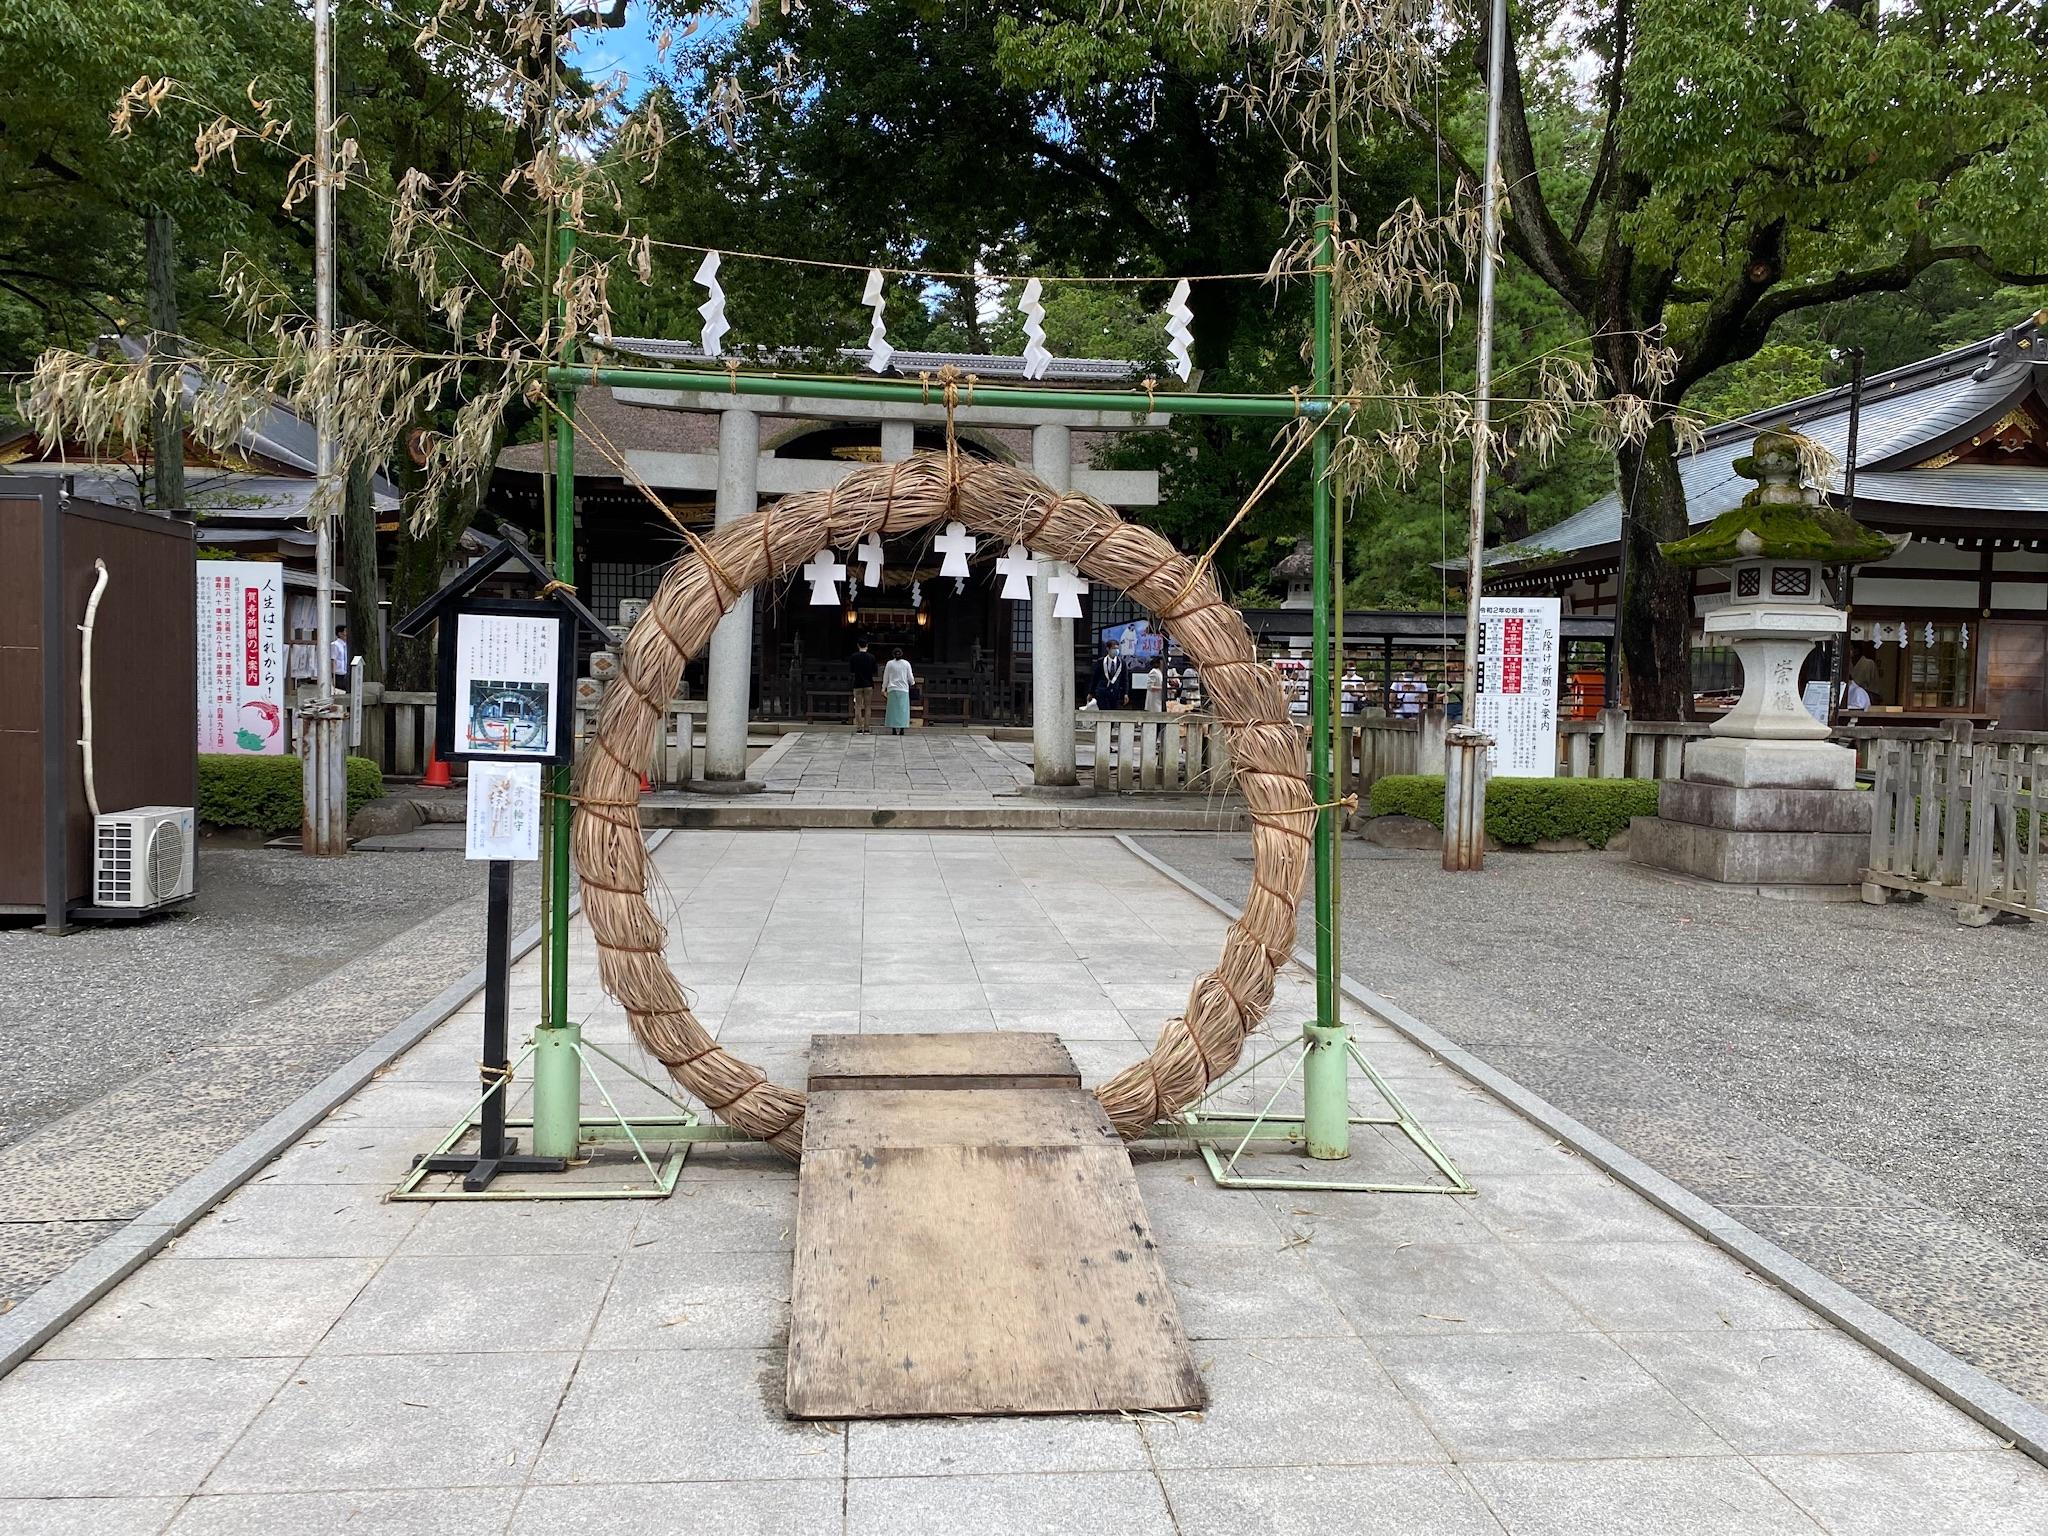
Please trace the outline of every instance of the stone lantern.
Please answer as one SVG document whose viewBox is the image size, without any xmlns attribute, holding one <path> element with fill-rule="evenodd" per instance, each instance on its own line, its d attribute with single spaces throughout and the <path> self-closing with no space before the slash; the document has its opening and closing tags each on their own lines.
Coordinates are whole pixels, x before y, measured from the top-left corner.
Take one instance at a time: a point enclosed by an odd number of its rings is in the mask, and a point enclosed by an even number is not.
<svg viewBox="0 0 2048 1536">
<path fill-rule="evenodd" d="M 1296 539 L 1292 552 L 1277 562 L 1272 569 L 1273 581 L 1282 588 L 1284 595 L 1280 606 L 1284 609 L 1308 609 L 1313 607 L 1313 585 L 1314 559 L 1312 541 L 1307 538 Z"/>
<path fill-rule="evenodd" d="M 1661 546 L 1665 558 L 1681 568 L 1720 567 L 1729 573 L 1729 597 L 1703 619 L 1705 632 L 1735 649 L 1744 673 L 1740 701 L 1685 750 L 1682 777 L 1660 785 L 1658 817 L 1634 820 L 1630 854 L 1638 862 L 1719 881 L 1778 888 L 1846 886 L 1856 880 L 1865 857 L 1870 800 L 1855 789 L 1855 754 L 1828 741 L 1829 727 L 1803 707 L 1799 678 L 1814 643 L 1843 635 L 1847 617 L 1824 597 L 1823 569 L 1886 558 L 1904 542 L 1861 526 L 1799 481 L 1797 438 L 1774 430 L 1758 436 L 1751 454 L 1735 462 L 1736 471 L 1759 483 L 1738 505 L 1686 540 Z"/>
</svg>

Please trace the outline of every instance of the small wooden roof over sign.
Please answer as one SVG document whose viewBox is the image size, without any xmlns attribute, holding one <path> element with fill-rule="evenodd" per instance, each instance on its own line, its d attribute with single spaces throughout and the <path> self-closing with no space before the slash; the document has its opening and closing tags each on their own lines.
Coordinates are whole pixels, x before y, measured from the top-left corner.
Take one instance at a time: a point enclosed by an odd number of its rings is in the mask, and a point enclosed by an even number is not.
<svg viewBox="0 0 2048 1536">
<path fill-rule="evenodd" d="M 398 621 L 393 633 L 407 637 L 421 632 L 445 613 L 454 611 L 504 568 L 510 567 L 531 577 L 535 599 L 556 604 L 589 631 L 601 645 L 609 643 L 611 635 L 604 623 L 565 585 L 557 585 L 553 574 L 515 534 L 495 540 L 480 557 L 432 596 Z"/>
</svg>

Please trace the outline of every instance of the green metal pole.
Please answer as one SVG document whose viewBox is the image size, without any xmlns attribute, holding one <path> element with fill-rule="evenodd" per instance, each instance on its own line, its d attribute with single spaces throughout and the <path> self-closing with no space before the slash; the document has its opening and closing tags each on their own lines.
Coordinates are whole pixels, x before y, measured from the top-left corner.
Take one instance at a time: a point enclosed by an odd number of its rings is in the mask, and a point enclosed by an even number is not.
<svg viewBox="0 0 2048 1536">
<path fill-rule="evenodd" d="M 536 1030 L 534 1063 L 533 1152 L 537 1156 L 572 1158 L 577 1155 L 580 1117 L 580 1028 L 569 1019 L 569 948 L 571 768 L 562 766 L 547 770 L 550 790 L 547 857 L 546 991 L 542 1025 Z M 574 582 L 574 411 L 576 391 L 573 369 L 552 370 L 556 383 L 553 568 L 557 581 Z M 574 251 L 574 229 L 562 228 L 557 233 L 557 272 L 567 269 Z M 572 356 L 566 301 L 558 303 L 562 360 L 566 364 Z"/>
<path fill-rule="evenodd" d="M 1314 1159 L 1335 1160 L 1349 1156 L 1348 1050 L 1336 974 L 1337 881 L 1341 814 L 1329 803 L 1335 798 L 1333 706 L 1337 681 L 1332 669 L 1333 553 L 1337 536 L 1329 476 L 1328 433 L 1319 433 L 1312 446 L 1313 623 L 1311 781 L 1318 806 L 1314 848 L 1317 1019 L 1304 1027 L 1307 1055 L 1304 1067 L 1304 1124 L 1307 1153 Z M 1313 392 L 1325 411 L 1332 391 L 1334 208 L 1326 203 L 1317 211 L 1314 283 Z"/>
<path fill-rule="evenodd" d="M 938 406 L 934 392 L 921 381 L 845 378 L 786 378 L 770 375 L 713 373 L 698 369 L 559 366 L 548 371 L 548 381 L 557 387 L 596 384 L 620 388 L 827 400 L 845 400 Z M 1109 412 L 1141 416 L 1154 413 L 1281 418 L 1324 415 L 1336 407 L 1327 397 L 1301 399 L 1163 392 L 1155 397 L 1140 391 L 1089 391 L 1014 387 L 984 382 L 974 385 L 972 403 L 998 408 Z M 960 406 L 970 407 L 963 389 Z"/>
</svg>

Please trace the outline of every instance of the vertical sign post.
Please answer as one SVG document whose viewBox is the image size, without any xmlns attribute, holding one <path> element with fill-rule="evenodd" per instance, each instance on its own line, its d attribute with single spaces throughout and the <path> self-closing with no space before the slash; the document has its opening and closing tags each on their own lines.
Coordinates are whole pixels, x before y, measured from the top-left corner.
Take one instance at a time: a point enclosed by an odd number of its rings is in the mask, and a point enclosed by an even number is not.
<svg viewBox="0 0 2048 1536">
<path fill-rule="evenodd" d="M 508 1037 L 510 948 L 510 901 L 514 863 L 538 860 L 541 813 L 541 766 L 536 762 L 473 762 L 469 773 L 466 858 L 488 860 L 487 943 L 482 1055 L 479 1064 L 483 1092 L 478 1108 L 478 1144 L 476 1152 L 435 1154 L 415 1161 L 428 1172 L 461 1173 L 465 1192 L 483 1192 L 500 1173 L 561 1171 L 567 1166 L 563 1158 L 519 1154 L 517 1139 L 506 1135 L 506 1099 L 511 1078 Z"/>
</svg>

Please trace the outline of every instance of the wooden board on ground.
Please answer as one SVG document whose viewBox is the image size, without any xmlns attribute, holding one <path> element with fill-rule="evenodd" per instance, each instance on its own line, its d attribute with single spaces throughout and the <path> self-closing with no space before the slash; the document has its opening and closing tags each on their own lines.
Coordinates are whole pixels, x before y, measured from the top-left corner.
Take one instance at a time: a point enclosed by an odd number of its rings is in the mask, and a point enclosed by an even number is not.
<svg viewBox="0 0 2048 1536">
<path fill-rule="evenodd" d="M 824 1034 L 812 1036 L 808 1079 L 810 1091 L 886 1088 L 1080 1087 L 1080 1075 L 1062 1041 L 1051 1032 Z"/>
<path fill-rule="evenodd" d="M 798 1419 L 1192 1409 L 1205 1400 L 1126 1152 L 1096 1101 L 1076 1088 L 819 1089 L 814 1082 L 805 1123 L 787 1382 L 788 1410 Z"/>
</svg>

